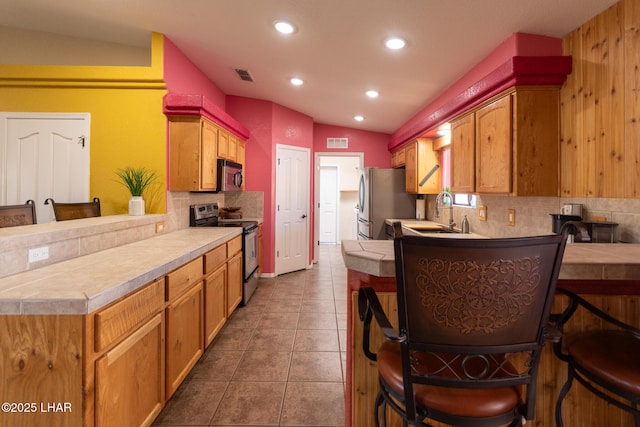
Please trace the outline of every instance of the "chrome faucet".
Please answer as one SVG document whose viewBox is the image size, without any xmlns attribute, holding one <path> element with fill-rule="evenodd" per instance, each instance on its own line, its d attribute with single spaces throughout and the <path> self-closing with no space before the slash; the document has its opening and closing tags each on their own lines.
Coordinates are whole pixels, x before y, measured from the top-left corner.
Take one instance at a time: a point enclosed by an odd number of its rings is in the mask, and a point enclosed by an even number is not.
<svg viewBox="0 0 640 427">
<path fill-rule="evenodd" d="M 449 223 L 449 227 L 452 231 L 456 225 L 453 219 L 453 196 L 449 191 L 443 190 L 437 195 L 435 203 L 435 218 L 440 218 L 440 210 L 439 206 L 442 200 L 443 206 L 444 204 L 443 198 L 446 196 L 449 198 L 450 204 L 449 208 L 450 214 Z"/>
</svg>

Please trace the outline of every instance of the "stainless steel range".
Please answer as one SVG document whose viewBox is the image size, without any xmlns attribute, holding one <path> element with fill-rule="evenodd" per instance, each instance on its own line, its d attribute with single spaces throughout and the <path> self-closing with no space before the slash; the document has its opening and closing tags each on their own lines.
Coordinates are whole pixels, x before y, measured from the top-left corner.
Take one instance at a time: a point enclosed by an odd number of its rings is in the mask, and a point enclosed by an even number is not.
<svg viewBox="0 0 640 427">
<path fill-rule="evenodd" d="M 258 225 L 257 221 L 249 221 L 232 219 L 230 220 L 219 220 L 219 209 L 217 203 L 210 203 L 206 204 L 190 205 L 190 227 L 242 227 L 243 275 L 244 284 L 243 287 L 243 304 L 246 304 L 257 287 L 258 278 L 256 272 L 258 268 L 258 241 L 257 237 Z"/>
</svg>

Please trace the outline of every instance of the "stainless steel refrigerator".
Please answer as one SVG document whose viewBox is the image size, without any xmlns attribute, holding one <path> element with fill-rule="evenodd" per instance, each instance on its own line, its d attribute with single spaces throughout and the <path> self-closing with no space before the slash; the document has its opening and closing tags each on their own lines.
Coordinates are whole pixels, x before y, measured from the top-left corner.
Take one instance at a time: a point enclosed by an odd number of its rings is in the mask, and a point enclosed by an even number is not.
<svg viewBox="0 0 640 427">
<path fill-rule="evenodd" d="M 393 218 L 402 219 L 415 218 L 415 212 L 416 195 L 406 193 L 405 184 L 405 169 L 397 169 L 363 168 L 360 173 L 358 208 L 358 222 L 357 227 L 359 240 L 367 240 L 371 239 L 382 240 L 386 239 L 385 220 Z"/>
</svg>

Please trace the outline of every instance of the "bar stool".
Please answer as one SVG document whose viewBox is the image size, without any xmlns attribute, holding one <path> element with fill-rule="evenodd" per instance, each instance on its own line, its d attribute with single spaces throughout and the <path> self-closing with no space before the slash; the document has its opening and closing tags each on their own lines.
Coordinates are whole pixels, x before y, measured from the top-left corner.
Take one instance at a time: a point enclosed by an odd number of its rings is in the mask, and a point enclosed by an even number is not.
<svg viewBox="0 0 640 427">
<path fill-rule="evenodd" d="M 358 298 L 359 317 L 364 323 L 363 351 L 378 367 L 380 389 L 376 399 L 375 418 L 377 427 L 381 416 L 385 426 L 389 407 L 402 418 L 402 425 L 428 427 L 433 420 L 451 425 L 484 427 L 505 425 L 520 426 L 534 417 L 538 366 L 545 341 L 549 315 L 567 237 L 566 231 L 560 235 L 499 239 L 451 239 L 403 235 L 398 221 L 394 225 L 395 237 L 394 241 L 399 332 L 395 331 L 385 314 L 373 288 L 360 288 Z M 371 324 L 374 318 L 387 340 L 374 353 L 369 349 Z"/>
<path fill-rule="evenodd" d="M 56 221 L 62 221 L 76 219 L 95 217 L 101 216 L 100 202 L 98 198 L 94 197 L 92 202 L 62 203 L 55 202 L 52 198 L 47 198 L 44 203 L 46 205 L 52 204 L 53 211 Z"/>
<path fill-rule="evenodd" d="M 566 362 L 568 367 L 568 377 L 559 394 L 556 405 L 556 423 L 558 427 L 563 427 L 562 414 L 562 401 L 570 390 L 574 379 L 578 380 L 589 391 L 613 405 L 632 414 L 636 427 L 640 427 L 640 330 L 622 322 L 612 317 L 575 294 L 559 288 L 558 292 L 566 295 L 570 298 L 568 307 L 558 316 L 556 326 L 560 331 L 578 308 L 582 307 L 604 321 L 611 329 L 580 332 L 574 335 L 564 336 L 554 344 L 554 351 L 558 358 Z M 602 390 L 614 395 L 610 396 Z"/>
</svg>

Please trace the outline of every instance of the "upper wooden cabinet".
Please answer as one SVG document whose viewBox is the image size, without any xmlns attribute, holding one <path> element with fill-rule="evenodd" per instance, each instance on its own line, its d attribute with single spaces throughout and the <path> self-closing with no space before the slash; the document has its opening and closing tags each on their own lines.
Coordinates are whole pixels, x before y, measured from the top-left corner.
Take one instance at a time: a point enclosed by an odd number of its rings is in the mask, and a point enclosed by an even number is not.
<svg viewBox="0 0 640 427">
<path fill-rule="evenodd" d="M 476 148 L 476 191 L 480 193 L 510 193 L 512 188 L 512 108 L 511 97 L 507 95 L 479 109 L 475 114 Z"/>
<path fill-rule="evenodd" d="M 451 122 L 451 172 L 452 178 L 451 191 L 455 193 L 475 193 L 475 113 L 470 113 L 456 119 Z"/>
<path fill-rule="evenodd" d="M 245 165 L 245 142 L 213 122 L 201 116 L 181 116 L 169 116 L 169 191 L 215 191 L 217 187 L 217 159 L 222 158 Z"/>
<path fill-rule="evenodd" d="M 559 189 L 559 93 L 558 87 L 519 87 L 510 90 L 492 99 L 472 112 L 452 121 L 452 191 L 463 193 L 508 194 L 519 196 L 557 196 Z"/>
<path fill-rule="evenodd" d="M 400 168 L 405 166 L 405 147 L 396 150 L 391 153 L 392 159 L 391 157 L 391 162 L 392 168 Z"/>
<path fill-rule="evenodd" d="M 169 161 L 170 165 L 169 190 L 174 191 L 216 191 L 217 177 L 217 152 L 218 130 L 217 126 L 205 118 L 194 116 L 177 116 L 171 118 L 169 124 Z"/>
<path fill-rule="evenodd" d="M 422 186 L 419 182 L 439 164 L 438 155 L 433 149 L 432 140 L 424 138 L 420 138 L 405 145 L 406 189 L 407 193 L 416 194 L 438 194 L 441 188 L 441 176 L 440 171 L 438 168 Z"/>
</svg>

